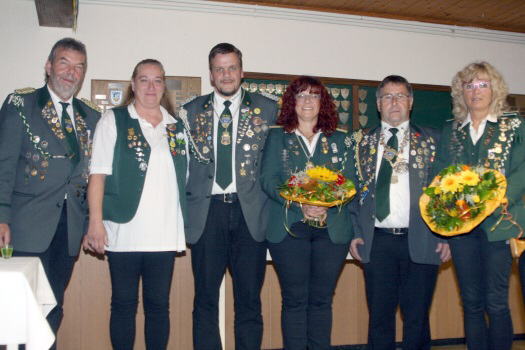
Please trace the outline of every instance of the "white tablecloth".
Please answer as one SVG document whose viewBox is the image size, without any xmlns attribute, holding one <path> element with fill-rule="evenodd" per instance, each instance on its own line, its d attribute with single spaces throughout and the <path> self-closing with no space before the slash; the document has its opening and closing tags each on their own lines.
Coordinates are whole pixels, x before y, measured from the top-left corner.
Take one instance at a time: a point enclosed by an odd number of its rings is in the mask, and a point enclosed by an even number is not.
<svg viewBox="0 0 525 350">
<path fill-rule="evenodd" d="M 53 344 L 55 337 L 45 317 L 56 305 L 56 300 L 49 283 L 39 258 L 29 257 L 16 257 L 9 259 L 0 258 L 0 344 L 26 344 L 26 350 L 47 349 Z"/>
</svg>

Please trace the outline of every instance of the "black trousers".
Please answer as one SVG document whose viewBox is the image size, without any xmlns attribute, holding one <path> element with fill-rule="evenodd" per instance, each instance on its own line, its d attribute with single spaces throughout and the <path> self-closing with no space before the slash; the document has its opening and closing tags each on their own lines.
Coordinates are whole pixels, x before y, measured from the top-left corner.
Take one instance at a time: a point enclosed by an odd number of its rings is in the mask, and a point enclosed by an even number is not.
<svg viewBox="0 0 525 350">
<path fill-rule="evenodd" d="M 65 200 L 57 228 L 53 239 L 48 248 L 42 253 L 17 252 L 15 246 L 13 256 L 26 257 L 39 257 L 41 261 L 53 292 L 57 301 L 56 307 L 51 310 L 47 317 L 47 319 L 53 332 L 56 335 L 63 317 L 63 311 L 64 293 L 72 273 L 75 260 L 75 257 L 69 255 L 68 246 L 67 209 L 66 201 Z M 56 349 L 56 341 L 51 348 Z"/>
<path fill-rule="evenodd" d="M 136 331 L 135 327 L 136 321 L 136 315 L 139 298 L 139 282 L 142 277 L 142 291 L 145 320 L 144 332 L 147 350 L 161 350 L 167 348 L 170 333 L 169 302 L 170 290 L 174 266 L 175 252 L 170 251 L 158 252 L 107 252 L 112 288 L 110 330 L 111 341 L 114 350 L 133 350 Z"/>
<path fill-rule="evenodd" d="M 488 241 L 487 235 L 481 228 L 477 227 L 469 234 L 459 239 L 453 239 L 449 241 L 456 274 L 458 281 L 463 307 L 465 332 L 468 348 L 479 350 L 511 350 L 514 335 L 508 299 L 509 295 L 509 285 L 512 262 L 511 252 L 509 246 L 505 240 L 492 242 Z"/>
<path fill-rule="evenodd" d="M 369 263 L 364 265 L 366 292 L 370 316 L 369 325 L 368 348 L 376 350 L 395 350 L 395 317 L 397 306 L 400 305 L 404 323 L 402 348 L 406 350 L 415 349 L 430 349 L 430 338 L 429 312 L 437 279 L 438 265 L 420 264 L 413 263 L 409 255 L 408 234 L 400 235 L 394 235 L 375 230 Z"/>
<path fill-rule="evenodd" d="M 332 315 L 332 301 L 339 274 L 348 253 L 349 243 L 343 244 L 334 244 L 331 240 L 326 229 L 318 229 L 299 222 L 293 224 L 290 229 L 295 236 L 288 235 L 279 243 L 270 243 L 269 248 L 278 273 L 282 291 L 282 327 L 284 348 L 288 350 L 301 350 L 308 349 L 313 350 L 330 349 L 331 343 Z"/>
<path fill-rule="evenodd" d="M 194 350 L 213 350 L 222 348 L 219 332 L 218 315 L 219 287 L 228 266 L 233 280 L 234 304 L 235 311 L 234 328 L 236 349 L 260 349 L 262 340 L 263 324 L 262 319 L 260 294 L 265 274 L 267 246 L 266 242 L 256 242 L 252 237 L 246 224 L 239 202 L 227 203 L 220 201 L 212 200 L 210 206 L 204 231 L 198 242 L 190 246 L 195 285 L 195 294 L 193 316 L 193 336 Z"/>
</svg>

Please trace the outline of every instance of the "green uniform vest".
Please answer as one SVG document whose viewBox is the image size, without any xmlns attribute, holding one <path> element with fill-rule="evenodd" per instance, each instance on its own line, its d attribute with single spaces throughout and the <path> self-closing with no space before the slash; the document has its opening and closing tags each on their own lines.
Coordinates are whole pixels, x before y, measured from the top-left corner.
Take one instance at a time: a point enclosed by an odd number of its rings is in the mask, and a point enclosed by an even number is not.
<svg viewBox="0 0 525 350">
<path fill-rule="evenodd" d="M 114 155 L 112 167 L 112 175 L 106 176 L 103 204 L 103 214 L 104 220 L 120 223 L 129 222 L 135 216 L 141 196 L 147 171 L 151 149 L 141 132 L 141 128 L 138 120 L 130 117 L 127 107 L 113 108 L 115 116 L 117 135 L 114 151 Z M 176 172 L 180 203 L 184 221 L 186 221 L 186 179 L 187 165 L 186 152 L 183 143 L 177 146 L 175 135 L 176 128 L 180 128 L 179 132 L 184 132 L 181 122 L 167 125 L 168 140 Z"/>
</svg>

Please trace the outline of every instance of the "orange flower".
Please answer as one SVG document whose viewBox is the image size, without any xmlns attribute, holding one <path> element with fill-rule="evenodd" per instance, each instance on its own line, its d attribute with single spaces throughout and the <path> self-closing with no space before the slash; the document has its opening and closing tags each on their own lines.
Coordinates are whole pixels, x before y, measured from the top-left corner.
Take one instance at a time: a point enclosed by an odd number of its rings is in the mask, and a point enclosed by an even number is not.
<svg viewBox="0 0 525 350">
<path fill-rule="evenodd" d="M 462 165 L 462 171 L 470 170 L 470 166 L 466 165 Z"/>
<path fill-rule="evenodd" d="M 457 207 L 461 208 L 465 203 L 465 201 L 463 200 L 457 200 L 455 203 Z"/>
</svg>

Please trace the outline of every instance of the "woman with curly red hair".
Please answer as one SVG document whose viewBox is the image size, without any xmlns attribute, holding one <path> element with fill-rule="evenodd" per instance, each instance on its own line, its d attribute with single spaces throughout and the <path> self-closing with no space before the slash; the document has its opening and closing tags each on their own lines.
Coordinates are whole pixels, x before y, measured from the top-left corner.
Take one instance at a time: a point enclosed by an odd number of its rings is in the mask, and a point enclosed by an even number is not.
<svg viewBox="0 0 525 350">
<path fill-rule="evenodd" d="M 317 165 L 338 171 L 355 182 L 353 156 L 348 156 L 350 141 L 344 130 L 337 129 L 338 116 L 333 102 L 324 85 L 316 78 L 302 75 L 289 85 L 283 97 L 282 110 L 275 127 L 270 129 L 263 156 L 261 170 L 261 181 L 263 189 L 270 198 L 270 219 L 266 237 L 269 243 L 269 249 L 280 279 L 282 290 L 282 330 L 285 349 L 329 349 L 332 317 L 332 301 L 339 273 L 347 255 L 353 230 L 348 207 L 339 208 L 328 208 L 310 205 L 293 205 L 285 212 L 285 199 L 279 195 L 278 186 L 290 178 L 291 174 Z"/>
</svg>

